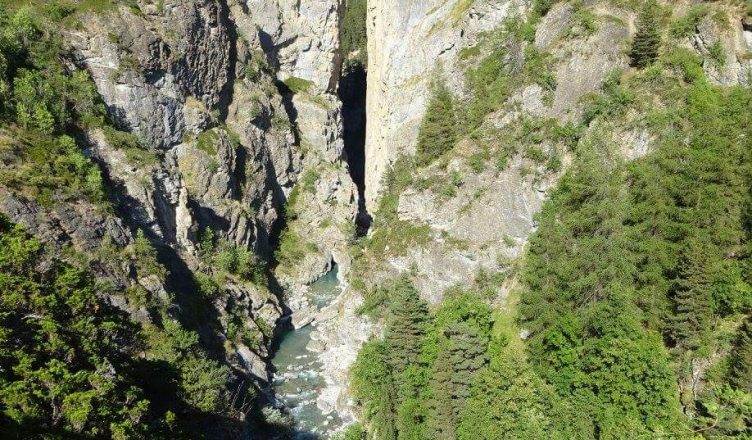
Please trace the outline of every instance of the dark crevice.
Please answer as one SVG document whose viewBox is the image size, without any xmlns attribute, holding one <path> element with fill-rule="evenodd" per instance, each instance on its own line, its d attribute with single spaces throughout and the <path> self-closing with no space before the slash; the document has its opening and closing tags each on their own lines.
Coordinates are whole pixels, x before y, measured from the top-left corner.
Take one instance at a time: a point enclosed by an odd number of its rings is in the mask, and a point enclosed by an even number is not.
<svg viewBox="0 0 752 440">
<path fill-rule="evenodd" d="M 228 32 L 230 41 L 229 50 L 229 63 L 227 75 L 228 80 L 220 92 L 217 107 L 220 121 L 225 121 L 228 115 L 230 105 L 232 102 L 233 97 L 234 83 L 236 78 L 235 74 L 237 69 L 238 57 L 238 51 L 237 46 L 239 38 L 233 18 L 230 15 L 229 7 L 225 4 L 219 7 L 219 21 L 223 23 Z"/>
<path fill-rule="evenodd" d="M 358 189 L 359 197 L 359 204 L 358 215 L 356 219 L 356 236 L 364 236 L 370 227 L 372 219 L 365 206 L 365 166 L 366 162 L 365 151 L 366 127 L 366 108 L 367 74 L 365 69 L 360 63 L 355 63 L 346 67 L 339 81 L 339 97 L 342 103 L 342 110 L 344 130 L 344 147 L 351 176 Z"/>
</svg>

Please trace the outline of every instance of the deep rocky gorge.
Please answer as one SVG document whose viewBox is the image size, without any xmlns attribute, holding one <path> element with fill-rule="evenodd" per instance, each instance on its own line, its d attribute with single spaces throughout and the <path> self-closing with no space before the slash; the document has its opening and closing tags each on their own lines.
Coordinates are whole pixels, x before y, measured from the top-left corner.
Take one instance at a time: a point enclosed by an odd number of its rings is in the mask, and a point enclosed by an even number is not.
<svg viewBox="0 0 752 440">
<path fill-rule="evenodd" d="M 138 288 L 191 318 L 207 349 L 264 392 L 266 403 L 274 402 L 272 353 L 284 331 L 312 325 L 307 349 L 316 356 L 322 383 L 315 400 L 322 414 L 334 414 L 346 424 L 358 419 L 358 410 L 348 388 L 350 370 L 364 341 L 383 332 L 383 322 L 358 314 L 363 288 L 410 272 L 423 299 L 436 306 L 451 286 L 476 284 L 479 272 L 508 274 L 490 301 L 501 308 L 518 282 L 513 269 L 537 226 L 535 216 L 572 161 L 570 152 L 554 141 L 540 147 L 547 153 L 560 152 L 561 167 L 550 168 L 519 152 L 510 155 L 506 169 L 475 169 L 469 162 L 476 146 L 467 141 L 443 164 L 415 170 L 413 182 L 463 177 L 450 195 L 416 183 L 402 187 L 394 196 L 396 221 L 422 232 L 407 246 L 370 244 L 359 250 L 359 244 L 394 225 L 379 224 L 379 208 L 388 186 L 385 177 L 403 154 L 415 155 L 419 127 L 429 100 L 432 81 L 441 76 L 456 96 L 468 95 L 463 73 L 473 61 L 470 48 L 486 51 L 487 37 L 510 19 L 528 12 L 532 4 L 522 0 L 431 0 L 369 1 L 367 12 L 367 64 L 351 63 L 341 47 L 343 0 L 137 0 L 137 8 L 121 5 L 106 12 L 85 12 L 84 26 L 65 29 L 62 36 L 71 53 L 70 68 L 88 71 L 117 128 L 136 136 L 146 148 L 136 155 L 101 127 L 80 132 L 87 156 L 103 170 L 113 210 L 104 210 L 86 202 L 41 204 L 11 188 L 0 186 L 0 211 L 53 247 L 92 254 L 89 266 L 97 277 L 110 280 L 120 292 Z M 572 4 L 560 1 L 542 17 L 529 46 L 550 54 L 547 66 L 557 80 L 547 90 L 533 80 L 514 84 L 504 105 L 487 116 L 484 125 L 503 131 L 528 118 L 550 118 L 563 125 L 582 117 L 584 96 L 599 91 L 612 71 L 630 66 L 625 48 L 635 32 L 635 12 L 608 1 L 582 1 L 598 25 L 585 33 Z M 727 27 L 707 17 L 683 44 L 703 58 L 706 74 L 715 85 L 748 85 L 752 63 L 752 26 L 729 11 Z M 227 275 L 198 312 L 194 310 L 202 279 L 218 272 L 205 247 L 207 233 L 223 245 L 252 251 L 263 268 L 264 283 Z M 125 250 L 137 240 L 139 231 L 154 245 L 167 276 L 141 275 L 126 263 L 110 264 L 93 251 L 106 242 Z M 639 158 L 651 151 L 651 135 L 637 123 L 586 129 L 619 139 L 624 160 Z M 337 265 L 340 291 L 324 305 L 311 300 L 310 285 Z M 116 292 L 107 299 L 142 323 L 154 320 L 147 307 Z M 508 42 L 507 63 L 523 65 L 525 49 Z M 726 50 L 723 64 L 709 62 L 709 48 L 719 43 Z M 238 325 L 254 339 L 235 337 Z M 677 12 L 692 2 L 677 2 Z"/>
<path fill-rule="evenodd" d="M 0 210 L 45 242 L 89 253 L 95 275 L 112 281 L 120 291 L 137 289 L 174 306 L 185 316 L 200 316 L 201 274 L 210 276 L 217 271 L 201 242 L 208 236 L 229 249 L 249 249 L 270 269 L 275 258 L 283 261 L 260 284 L 229 275 L 209 299 L 209 316 L 196 317 L 196 326 L 207 348 L 225 358 L 227 363 L 265 390 L 271 378 L 270 349 L 279 329 L 287 325 L 291 312 L 295 325 L 305 324 L 306 305 L 299 303 L 300 292 L 338 261 L 345 274 L 349 263 L 347 247 L 358 211 L 359 194 L 349 171 L 344 145 L 343 106 L 336 93 L 343 60 L 338 45 L 340 7 L 336 2 L 280 3 L 247 1 L 184 0 L 160 2 L 140 1 L 135 8 L 123 4 L 102 12 L 86 12 L 78 19 L 87 25 L 63 29 L 63 39 L 70 49 L 72 67 L 88 71 L 104 104 L 120 130 L 133 134 L 147 150 L 126 143 L 109 129 L 93 128 L 81 134 L 88 147 L 85 153 L 102 168 L 115 210 L 106 211 L 85 202 L 44 206 L 8 188 L 0 188 Z M 93 254 L 105 242 L 124 249 L 135 242 L 138 231 L 158 250 L 159 260 L 168 268 L 167 277 L 134 275 L 133 268 L 109 264 Z M 130 301 L 124 294 L 114 293 L 109 300 L 143 323 L 154 319 L 147 306 Z M 301 247 L 302 255 L 288 256 L 274 253 L 285 238 Z M 256 340 L 233 337 L 239 326 Z M 294 186 L 306 186 L 292 195 Z"/>
</svg>

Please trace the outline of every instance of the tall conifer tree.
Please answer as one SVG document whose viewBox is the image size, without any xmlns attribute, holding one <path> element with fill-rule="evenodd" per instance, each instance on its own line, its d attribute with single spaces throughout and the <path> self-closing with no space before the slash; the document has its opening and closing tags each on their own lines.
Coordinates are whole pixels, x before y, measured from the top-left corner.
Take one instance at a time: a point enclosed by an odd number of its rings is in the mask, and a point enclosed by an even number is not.
<svg viewBox="0 0 752 440">
<path fill-rule="evenodd" d="M 426 426 L 427 437 L 434 439 L 455 439 L 460 417 L 460 412 L 470 394 L 471 387 L 479 371 L 488 364 L 488 358 L 486 352 L 488 344 L 487 339 L 480 335 L 477 330 L 463 322 L 451 324 L 444 332 L 446 339 L 442 352 L 437 359 L 430 385 L 431 398 L 428 403 L 429 411 L 429 419 Z"/>
<path fill-rule="evenodd" d="M 748 317 L 745 321 L 740 329 L 738 339 L 733 353 L 731 357 L 731 381 L 734 386 L 741 390 L 752 393 L 752 320 Z"/>
<path fill-rule="evenodd" d="M 410 365 L 417 363 L 421 349 L 421 339 L 425 331 L 425 324 L 428 318 L 428 311 L 427 304 L 420 297 L 418 292 L 410 281 L 404 278 L 396 283 L 390 290 L 391 304 L 386 334 L 386 340 L 390 348 L 390 362 L 396 375 L 402 372 Z"/>
<path fill-rule="evenodd" d="M 678 277 L 673 298 L 675 313 L 673 318 L 672 327 L 673 334 L 678 344 L 688 349 L 698 349 L 703 334 L 708 331 L 713 313 L 712 308 L 712 268 L 714 263 L 713 252 L 714 245 L 707 239 L 697 238 L 689 238 L 681 257 Z"/>
<path fill-rule="evenodd" d="M 630 56 L 632 65 L 636 67 L 643 68 L 652 63 L 657 57 L 660 44 L 660 38 L 657 15 L 658 13 L 658 6 L 655 0 L 647 0 L 643 5 L 640 11 L 637 22 L 637 32 L 633 41 Z"/>
<path fill-rule="evenodd" d="M 432 95 L 421 124 L 417 144 L 417 150 L 419 161 L 427 164 L 452 148 L 457 139 L 457 118 L 455 112 L 453 96 L 444 83 L 440 82 L 434 85 Z"/>
</svg>

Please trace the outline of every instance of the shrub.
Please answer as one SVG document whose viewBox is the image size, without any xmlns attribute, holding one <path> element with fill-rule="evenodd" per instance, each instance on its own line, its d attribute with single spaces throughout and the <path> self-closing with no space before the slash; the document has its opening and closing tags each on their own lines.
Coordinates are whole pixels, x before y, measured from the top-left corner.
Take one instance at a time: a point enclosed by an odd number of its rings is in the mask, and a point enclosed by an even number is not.
<svg viewBox="0 0 752 440">
<path fill-rule="evenodd" d="M 470 167 L 476 174 L 481 172 L 485 169 L 487 161 L 491 158 L 487 151 L 483 152 L 475 153 L 471 155 L 468 159 L 468 164 Z"/>
<path fill-rule="evenodd" d="M 721 67 L 725 65 L 726 61 L 726 53 L 724 47 L 720 41 L 716 41 L 715 43 L 708 48 L 708 52 L 711 59 L 716 65 Z"/>
<path fill-rule="evenodd" d="M 311 169 L 306 171 L 303 175 L 301 179 L 301 184 L 304 191 L 310 193 L 315 193 L 315 186 L 316 182 L 320 179 L 321 175 L 319 171 L 315 169 Z"/>
<path fill-rule="evenodd" d="M 157 256 L 157 252 L 154 248 L 149 240 L 145 236 L 144 231 L 139 228 L 136 239 L 131 246 L 132 255 L 139 277 L 143 277 L 149 275 L 155 275 L 161 279 L 165 278 L 167 271 L 158 261 Z"/>
<path fill-rule="evenodd" d="M 558 0 L 534 0 L 533 5 L 533 12 L 538 16 L 542 16 L 546 15 L 556 2 Z"/>
<path fill-rule="evenodd" d="M 281 234 L 279 247 L 275 253 L 275 258 L 280 265 L 289 267 L 299 263 L 308 253 L 319 250 L 316 245 L 307 241 L 297 233 L 289 228 L 288 228 Z"/>
<path fill-rule="evenodd" d="M 217 149 L 216 145 L 219 140 L 219 136 L 216 130 L 208 130 L 201 133 L 197 138 L 196 143 L 196 147 L 201 150 L 205 152 L 210 158 L 214 158 L 217 153 Z"/>
<path fill-rule="evenodd" d="M 707 15 L 709 11 L 707 5 L 703 4 L 697 4 L 692 6 L 687 14 L 675 20 L 670 26 L 670 34 L 676 38 L 682 38 L 687 37 L 694 33 L 701 20 Z"/>
<path fill-rule="evenodd" d="M 682 75 L 684 81 L 691 83 L 704 81 L 705 75 L 699 58 L 694 52 L 684 48 L 676 48 L 665 59 L 665 63 L 667 66 L 676 70 Z"/>
<path fill-rule="evenodd" d="M 635 93 L 622 85 L 621 80 L 622 71 L 617 70 L 610 73 L 602 87 L 603 93 L 599 94 L 589 95 L 584 98 L 587 103 L 583 117 L 585 124 L 588 124 L 600 116 L 606 117 L 621 114 L 625 111 L 628 106 L 633 103 L 636 98 Z"/>
<path fill-rule="evenodd" d="M 472 101 L 467 105 L 465 120 L 466 125 L 465 129 L 469 132 L 481 125 L 485 116 L 499 107 L 507 97 L 509 77 L 504 64 L 504 59 L 506 52 L 503 47 L 498 47 L 480 62 L 477 67 L 468 71 L 466 75 L 472 94 Z"/>
</svg>

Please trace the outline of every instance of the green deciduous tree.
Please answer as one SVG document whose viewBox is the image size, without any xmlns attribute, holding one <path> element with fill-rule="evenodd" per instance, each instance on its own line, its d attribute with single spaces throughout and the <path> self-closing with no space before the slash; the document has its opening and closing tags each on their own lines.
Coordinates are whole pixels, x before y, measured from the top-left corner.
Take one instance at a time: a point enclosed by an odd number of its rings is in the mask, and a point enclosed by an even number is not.
<svg viewBox="0 0 752 440">
<path fill-rule="evenodd" d="M 137 330 L 124 314 L 116 311 L 96 297 L 94 282 L 87 274 L 51 259 L 43 268 L 38 265 L 49 258 L 38 242 L 0 215 L 0 342 L 0 413 L 10 424 L 3 427 L 3 433 L 21 438 L 48 433 L 79 433 L 86 436 L 108 436 L 113 425 L 123 424 L 133 415 L 137 422 L 146 412 L 147 403 L 143 389 L 133 385 L 133 378 L 129 376 L 128 356 L 138 343 Z M 133 436 L 140 431 L 135 428 L 123 431 Z"/>
<path fill-rule="evenodd" d="M 568 412 L 569 408 L 550 386 L 533 371 L 527 363 L 521 347 L 512 345 L 505 339 L 497 339 L 492 342 L 489 367 L 480 372 L 470 389 L 471 393 L 459 415 L 460 420 L 457 431 L 459 440 L 488 440 L 504 438 L 513 439 L 566 439 L 589 438 L 589 427 L 585 424 L 576 424 Z"/>
<path fill-rule="evenodd" d="M 358 353 L 358 357 L 351 371 L 352 382 L 351 383 L 354 396 L 362 404 L 365 418 L 369 422 L 368 427 L 373 438 L 380 440 L 396 440 L 397 436 L 395 419 L 396 415 L 395 405 L 396 401 L 396 395 L 395 386 L 389 361 L 389 348 L 386 343 L 382 341 L 373 340 L 366 343 Z"/>
<path fill-rule="evenodd" d="M 36 128 L 45 133 L 51 133 L 58 127 L 69 122 L 69 115 L 65 98 L 62 94 L 64 88 L 65 76 L 51 75 L 45 78 L 41 72 L 37 71 L 22 69 L 14 80 L 13 90 L 18 120 L 21 125 L 27 128 Z"/>
<path fill-rule="evenodd" d="M 227 388 L 226 386 L 230 378 L 229 370 L 213 361 L 202 357 L 187 357 L 180 365 L 181 394 L 184 400 L 198 410 L 209 413 L 221 411 L 226 403 L 225 395 Z"/>
<path fill-rule="evenodd" d="M 145 235 L 143 230 L 138 229 L 136 239 L 131 248 L 134 262 L 138 272 L 138 276 L 143 277 L 150 275 L 155 275 L 162 279 L 166 276 L 166 269 L 158 261 L 157 252 Z"/>
<path fill-rule="evenodd" d="M 668 357 L 659 337 L 649 334 L 639 338 L 602 338 L 586 342 L 581 353 L 580 367 L 584 375 L 581 387 L 584 394 L 591 405 L 597 405 L 599 424 L 602 431 L 608 433 L 620 424 L 620 419 L 628 419 L 638 421 L 648 429 L 659 427 L 678 429 L 678 398 L 675 385 L 675 377 L 669 366 Z"/>
</svg>

